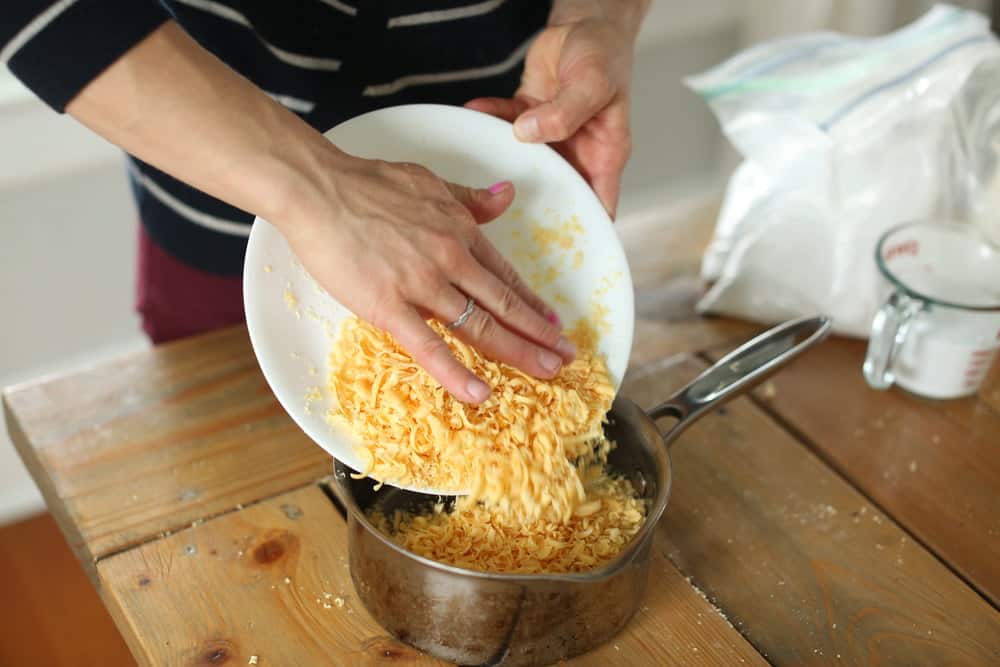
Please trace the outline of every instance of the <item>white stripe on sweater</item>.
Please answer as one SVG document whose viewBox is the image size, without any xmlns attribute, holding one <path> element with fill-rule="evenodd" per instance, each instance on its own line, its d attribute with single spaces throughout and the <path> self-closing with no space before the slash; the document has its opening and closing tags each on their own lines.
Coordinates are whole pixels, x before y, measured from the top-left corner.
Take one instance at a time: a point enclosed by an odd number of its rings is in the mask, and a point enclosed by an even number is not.
<svg viewBox="0 0 1000 667">
<path fill-rule="evenodd" d="M 286 51 L 265 41 L 258 36 L 259 41 L 273 54 L 280 60 L 288 64 L 307 69 L 323 71 L 338 71 L 341 67 L 341 61 L 337 59 L 327 58 L 294 53 Z"/>
<path fill-rule="evenodd" d="M 316 106 L 315 102 L 282 94 L 274 93 L 268 91 L 264 91 L 267 95 L 287 108 L 291 110 L 307 114 L 311 112 Z"/>
<path fill-rule="evenodd" d="M 411 86 L 456 82 L 486 78 L 504 73 L 514 68 L 525 56 L 528 49 L 537 34 L 528 39 L 503 61 L 492 65 L 482 67 L 434 73 L 415 74 L 402 77 L 391 82 L 367 86 L 362 94 L 370 97 L 391 95 Z"/>
<path fill-rule="evenodd" d="M 338 0 L 318 0 L 322 3 L 328 6 L 344 13 L 350 16 L 355 16 L 357 13 L 357 8 L 349 5 Z"/>
<path fill-rule="evenodd" d="M 65 11 L 74 4 L 77 0 L 59 0 L 38 15 L 10 39 L 0 51 L 0 63 L 6 64 L 22 47 L 61 15 Z"/>
<path fill-rule="evenodd" d="M 218 232 L 234 236 L 249 237 L 251 225 L 241 222 L 223 219 L 202 212 L 181 201 L 167 191 L 147 175 L 134 166 L 129 164 L 130 171 L 139 183 L 151 194 L 163 204 L 182 217 L 197 225 Z"/>
<path fill-rule="evenodd" d="M 251 29 L 261 44 L 280 60 L 288 64 L 307 69 L 326 71 L 338 71 L 341 66 L 341 61 L 337 59 L 327 58 L 289 52 L 266 41 L 257 34 L 253 25 L 247 17 L 233 8 L 212 0 L 174 0 L 177 2 L 244 26 Z"/>
<path fill-rule="evenodd" d="M 506 0 L 487 0 L 475 4 L 444 10 L 429 11 L 393 17 L 388 20 L 387 27 L 392 28 L 430 24 L 462 19 L 485 14 L 493 11 L 504 4 Z"/>
</svg>

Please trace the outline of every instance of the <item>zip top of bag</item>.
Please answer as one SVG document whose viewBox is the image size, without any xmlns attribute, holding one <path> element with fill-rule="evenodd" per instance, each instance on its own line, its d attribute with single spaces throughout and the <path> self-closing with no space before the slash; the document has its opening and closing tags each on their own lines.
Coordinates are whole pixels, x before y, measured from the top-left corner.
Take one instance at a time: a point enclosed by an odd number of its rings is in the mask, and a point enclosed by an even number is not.
<svg viewBox="0 0 1000 667">
<path fill-rule="evenodd" d="M 936 5 L 932 10 L 910 25 L 883 36 L 871 38 L 853 37 L 831 32 L 815 32 L 760 44 L 699 75 L 686 78 L 684 83 L 712 104 L 721 98 L 750 94 L 784 93 L 807 98 L 830 95 L 859 86 L 865 89 L 846 96 L 851 99 L 877 85 L 896 79 L 920 65 L 945 56 L 967 40 L 989 35 L 988 21 L 980 14 L 948 5 Z M 878 75 L 883 79 L 876 82 L 871 79 Z"/>
</svg>

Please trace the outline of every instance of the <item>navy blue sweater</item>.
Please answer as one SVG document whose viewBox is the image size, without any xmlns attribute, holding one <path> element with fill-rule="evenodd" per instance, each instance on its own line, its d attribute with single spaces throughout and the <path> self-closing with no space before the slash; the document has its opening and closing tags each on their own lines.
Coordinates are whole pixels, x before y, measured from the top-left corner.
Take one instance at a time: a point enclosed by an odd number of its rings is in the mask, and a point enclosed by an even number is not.
<svg viewBox="0 0 1000 667">
<path fill-rule="evenodd" d="M 173 19 L 207 50 L 322 132 L 346 119 L 377 108 L 407 103 L 432 102 L 458 105 L 478 96 L 510 96 L 518 85 L 527 45 L 545 23 L 552 3 L 544 0 L 165 0 L 5 0 L 0 16 L 0 61 L 54 110 L 60 111 L 97 75 L 164 22 Z M 132 157 L 130 171 L 142 222 L 150 235 L 165 250 L 191 266 L 221 275 L 240 274 L 252 215 L 206 195 Z"/>
</svg>

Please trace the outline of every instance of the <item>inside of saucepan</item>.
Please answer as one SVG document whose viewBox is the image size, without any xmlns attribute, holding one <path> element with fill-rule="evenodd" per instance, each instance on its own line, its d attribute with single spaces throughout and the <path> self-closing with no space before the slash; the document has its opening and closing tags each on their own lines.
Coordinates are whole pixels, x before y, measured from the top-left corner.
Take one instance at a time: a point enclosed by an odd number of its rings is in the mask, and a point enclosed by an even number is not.
<svg viewBox="0 0 1000 667">
<path fill-rule="evenodd" d="M 615 445 L 608 456 L 608 473 L 622 476 L 630 481 L 638 496 L 647 502 L 646 524 L 633 538 L 632 543 L 640 541 L 660 516 L 668 500 L 671 482 L 671 467 L 667 451 L 657 427 L 641 409 L 627 399 L 617 397 L 605 425 L 605 434 Z M 443 503 L 447 512 L 454 506 L 455 497 L 423 494 L 409 491 L 386 484 L 377 489 L 373 480 L 366 478 L 354 479 L 355 471 L 336 461 L 335 483 L 340 500 L 372 531 L 379 532 L 364 514 L 376 508 L 386 515 L 398 510 L 416 513 L 430 512 L 435 505 Z M 613 567 L 617 558 L 602 566 L 602 570 Z M 621 554 L 627 554 L 630 550 L 627 545 Z"/>
</svg>

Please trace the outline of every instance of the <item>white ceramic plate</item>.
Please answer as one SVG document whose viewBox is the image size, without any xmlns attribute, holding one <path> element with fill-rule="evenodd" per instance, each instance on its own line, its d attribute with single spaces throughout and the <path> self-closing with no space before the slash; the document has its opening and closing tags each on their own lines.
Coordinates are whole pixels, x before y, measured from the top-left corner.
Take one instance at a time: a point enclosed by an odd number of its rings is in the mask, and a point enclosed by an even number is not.
<svg viewBox="0 0 1000 667">
<path fill-rule="evenodd" d="M 358 156 L 422 164 L 447 180 L 483 188 L 503 179 L 513 181 L 518 195 L 506 215 L 484 227 L 485 234 L 554 308 L 568 327 L 583 317 L 601 319 L 598 349 L 605 354 L 617 389 L 625 372 L 632 342 L 634 318 L 633 290 L 626 258 L 609 217 L 587 184 L 561 156 L 547 146 L 522 144 L 513 137 L 511 124 L 478 112 L 440 105 L 412 105 L 384 109 L 356 117 L 325 133 L 341 149 Z M 350 434 L 327 423 L 328 398 L 325 392 L 328 352 L 342 320 L 350 313 L 315 284 L 293 256 L 283 237 L 272 225 L 258 217 L 253 226 L 245 261 L 244 294 L 247 323 L 253 348 L 266 379 L 284 409 L 311 438 L 333 456 L 354 469 L 362 467 Z M 568 249 L 555 242 L 541 257 L 532 234 L 542 227 L 546 236 L 561 236 Z"/>
</svg>

